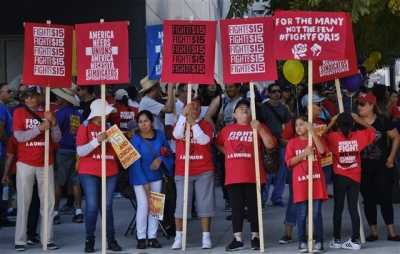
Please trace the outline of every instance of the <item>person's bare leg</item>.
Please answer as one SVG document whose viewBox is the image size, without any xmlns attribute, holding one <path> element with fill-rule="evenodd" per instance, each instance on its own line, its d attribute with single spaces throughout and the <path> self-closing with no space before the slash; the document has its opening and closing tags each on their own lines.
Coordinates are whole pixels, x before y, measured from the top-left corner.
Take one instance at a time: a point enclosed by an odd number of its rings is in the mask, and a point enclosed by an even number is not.
<svg viewBox="0 0 400 254">
<path fill-rule="evenodd" d="M 211 218 L 212 217 L 201 217 L 200 219 L 203 233 L 204 232 L 210 232 Z"/>
<path fill-rule="evenodd" d="M 388 235 L 391 237 L 395 237 L 397 235 L 395 231 L 394 224 L 388 224 L 390 225 L 386 225 L 388 231 Z"/>
<path fill-rule="evenodd" d="M 55 200 L 54 211 L 58 211 L 59 210 L 59 206 L 62 193 L 62 186 L 57 184 L 55 184 Z"/>
<path fill-rule="evenodd" d="M 294 227 L 286 226 L 286 229 L 285 234 L 290 237 L 291 237 L 293 228 Z"/>
<path fill-rule="evenodd" d="M 370 228 L 370 235 L 373 235 L 377 237 L 378 236 L 377 227 L 376 225 L 371 225 Z"/>
<path fill-rule="evenodd" d="M 183 229 L 183 219 L 181 218 L 175 218 L 175 223 L 176 231 L 182 231 Z"/>
<path fill-rule="evenodd" d="M 77 209 L 81 209 L 82 198 L 82 194 L 81 189 L 79 185 L 77 185 L 72 187 L 73 191 L 74 197 L 75 208 Z"/>
</svg>

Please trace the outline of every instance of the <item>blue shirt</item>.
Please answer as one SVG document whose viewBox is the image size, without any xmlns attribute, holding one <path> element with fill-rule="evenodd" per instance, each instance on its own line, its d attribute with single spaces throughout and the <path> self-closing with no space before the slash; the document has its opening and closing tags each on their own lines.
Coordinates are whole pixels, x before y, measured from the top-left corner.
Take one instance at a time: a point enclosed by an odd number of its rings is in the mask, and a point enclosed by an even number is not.
<svg viewBox="0 0 400 254">
<path fill-rule="evenodd" d="M 150 167 L 155 158 L 151 149 L 139 134 L 136 134 L 131 141 L 132 144 L 141 156 L 141 157 L 132 164 L 129 168 L 129 177 L 131 185 L 143 185 L 152 182 L 158 181 L 162 179 L 162 175 L 160 170 L 152 170 Z M 163 132 L 157 129 L 154 129 L 155 135 L 152 140 L 147 139 L 147 141 L 153 149 L 156 154 L 156 156 L 161 158 L 163 162 L 165 174 L 166 172 L 167 176 L 173 176 L 174 162 L 173 153 Z M 171 155 L 167 157 L 161 155 L 161 149 L 163 146 L 167 148 Z"/>
<path fill-rule="evenodd" d="M 5 131 L 8 138 L 9 137 L 12 135 L 12 117 L 8 109 L 1 103 L 0 104 L 0 120 L 4 122 Z M 2 141 L 1 143 L 1 154 L 3 157 L 6 153 L 6 148 L 7 144 L 4 144 Z"/>
<path fill-rule="evenodd" d="M 56 118 L 62 134 L 62 137 L 59 143 L 60 147 L 59 153 L 76 153 L 76 137 L 77 131 L 80 125 L 83 121 L 83 117 L 75 107 L 71 106 L 67 106 L 59 108 L 55 113 Z"/>
</svg>

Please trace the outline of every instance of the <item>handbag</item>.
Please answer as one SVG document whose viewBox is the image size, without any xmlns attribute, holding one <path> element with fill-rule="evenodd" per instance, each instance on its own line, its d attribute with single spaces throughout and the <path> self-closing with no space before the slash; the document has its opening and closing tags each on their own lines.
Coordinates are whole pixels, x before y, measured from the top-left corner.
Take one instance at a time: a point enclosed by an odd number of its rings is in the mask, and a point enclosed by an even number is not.
<svg viewBox="0 0 400 254">
<path fill-rule="evenodd" d="M 163 180 L 161 193 L 166 195 L 165 199 L 166 198 L 167 200 L 167 195 L 171 194 L 171 192 L 173 192 L 174 177 L 172 176 L 167 176 L 164 169 L 164 165 L 163 162 L 162 162 L 159 168 L 160 171 L 162 175 L 162 180 Z M 157 156 L 153 148 L 148 142 L 148 141 L 139 134 L 140 136 L 145 142 L 150 149 L 155 159 L 157 158 Z"/>
<path fill-rule="evenodd" d="M 262 147 L 262 156 L 264 168 L 266 172 L 270 174 L 274 174 L 278 172 L 280 168 L 280 155 L 277 149 L 273 148 L 275 149 L 270 150 L 267 148 L 263 146 Z"/>
</svg>

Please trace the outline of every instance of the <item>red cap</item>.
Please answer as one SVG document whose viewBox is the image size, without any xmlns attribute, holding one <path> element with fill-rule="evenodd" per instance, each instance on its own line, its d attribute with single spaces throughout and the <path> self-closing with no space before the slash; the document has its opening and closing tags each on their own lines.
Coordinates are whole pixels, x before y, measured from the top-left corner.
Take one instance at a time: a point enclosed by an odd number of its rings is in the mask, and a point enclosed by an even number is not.
<svg viewBox="0 0 400 254">
<path fill-rule="evenodd" d="M 201 103 L 199 99 L 195 98 L 191 100 L 191 102 L 196 103 L 200 106 L 201 106 Z M 186 103 L 184 106 L 185 106 L 188 104 Z"/>
<path fill-rule="evenodd" d="M 367 102 L 374 105 L 376 104 L 376 97 L 371 93 L 366 93 L 368 94 L 364 94 L 360 95 L 360 97 L 356 100 L 359 102 Z"/>
</svg>

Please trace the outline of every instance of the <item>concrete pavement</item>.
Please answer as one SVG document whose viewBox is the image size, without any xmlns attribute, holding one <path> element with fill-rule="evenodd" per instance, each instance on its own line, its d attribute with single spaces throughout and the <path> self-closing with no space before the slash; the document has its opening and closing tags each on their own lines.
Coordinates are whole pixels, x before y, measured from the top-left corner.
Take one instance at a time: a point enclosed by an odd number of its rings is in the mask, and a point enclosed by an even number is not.
<svg viewBox="0 0 400 254">
<path fill-rule="evenodd" d="M 114 211 L 116 234 L 116 239 L 123 249 L 119 254 L 134 253 L 213 253 L 226 253 L 225 248 L 232 240 L 232 231 L 231 222 L 224 218 L 231 213 L 224 212 L 224 205 L 221 188 L 216 186 L 217 202 L 218 210 L 217 216 L 212 219 L 211 236 L 213 248 L 209 250 L 201 250 L 201 243 L 202 233 L 199 219 L 188 219 L 187 247 L 185 252 L 171 249 L 173 241 L 173 236 L 168 241 L 159 230 L 158 239 L 164 248 L 154 249 L 136 250 L 136 234 L 123 236 L 133 215 L 133 210 L 129 200 L 117 197 L 114 201 Z M 278 244 L 279 239 L 284 235 L 284 228 L 283 224 L 286 208 L 269 207 L 263 214 L 265 253 L 298 253 L 297 228 L 293 230 L 293 242 L 288 244 Z M 84 253 L 85 229 L 84 224 L 77 224 L 72 222 L 72 215 L 61 215 L 62 224 L 54 226 L 54 241 L 61 249 L 47 251 L 53 253 Z M 378 207 L 378 225 L 379 239 L 375 242 L 362 244 L 362 249 L 357 253 L 400 253 L 400 243 L 387 241 L 387 233 Z M 352 250 L 330 249 L 328 245 L 333 233 L 332 215 L 333 211 L 333 198 L 323 204 L 322 211 L 324 226 L 325 252 L 334 254 L 339 253 L 350 253 Z M 14 253 L 14 234 L 15 228 L 0 228 L 0 253 Z M 250 242 L 251 238 L 249 223 L 244 219 L 243 239 L 246 249 L 237 253 L 256 253 L 260 251 L 251 250 Z M 351 235 L 351 228 L 350 217 L 346 209 L 343 214 L 342 231 L 342 243 Z M 99 215 L 97 227 L 95 253 L 101 253 L 101 219 Z M 400 204 L 394 204 L 395 216 L 395 227 L 398 234 L 400 234 Z M 26 253 L 43 253 L 40 245 L 33 246 L 27 245 Z M 369 236 L 369 230 L 365 218 L 362 212 L 365 236 Z M 285 203 L 289 193 L 286 188 L 284 196 Z M 332 193 L 332 185 L 329 185 L 329 193 Z M 61 204 L 66 202 L 62 199 Z M 113 253 L 111 250 L 106 253 Z"/>
</svg>

